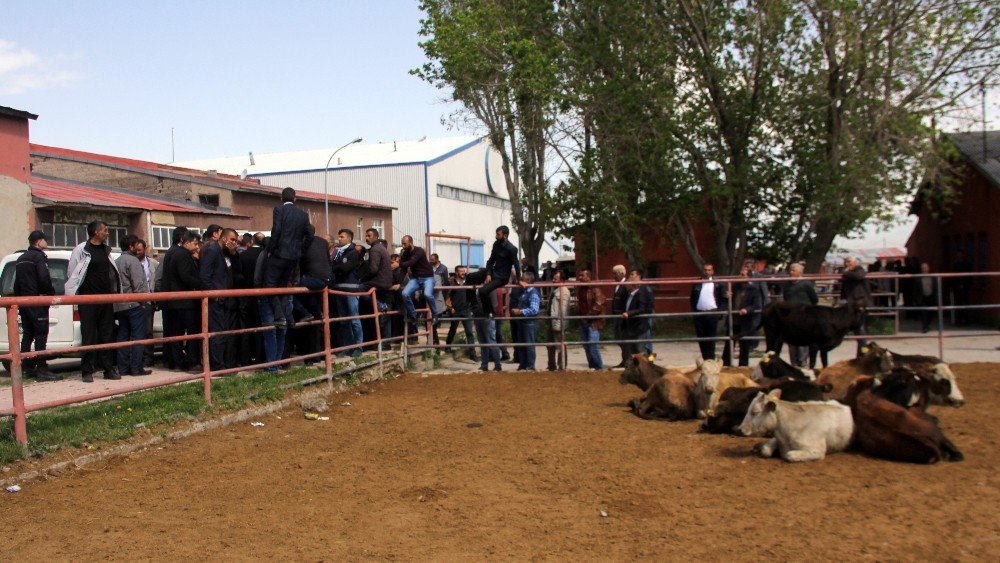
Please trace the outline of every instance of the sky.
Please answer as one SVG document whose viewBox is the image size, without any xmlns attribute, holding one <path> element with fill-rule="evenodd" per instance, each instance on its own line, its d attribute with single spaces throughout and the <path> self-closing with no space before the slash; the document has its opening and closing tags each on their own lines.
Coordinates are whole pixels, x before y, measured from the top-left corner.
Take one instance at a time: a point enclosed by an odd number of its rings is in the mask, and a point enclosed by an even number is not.
<svg viewBox="0 0 1000 563">
<path fill-rule="evenodd" d="M 164 2 L 5 0 L 0 25 L 0 104 L 40 115 L 31 125 L 32 142 L 158 162 L 339 146 L 360 135 L 367 143 L 469 134 L 441 123 L 459 107 L 443 100 L 447 95 L 408 73 L 425 62 L 418 35 L 421 13 L 416 0 L 267 1 Z M 860 240 L 838 240 L 840 247 L 903 246 L 913 221 L 883 232 L 873 227 Z M 990 127 L 1000 127 L 1000 92 L 990 92 Z"/>
</svg>

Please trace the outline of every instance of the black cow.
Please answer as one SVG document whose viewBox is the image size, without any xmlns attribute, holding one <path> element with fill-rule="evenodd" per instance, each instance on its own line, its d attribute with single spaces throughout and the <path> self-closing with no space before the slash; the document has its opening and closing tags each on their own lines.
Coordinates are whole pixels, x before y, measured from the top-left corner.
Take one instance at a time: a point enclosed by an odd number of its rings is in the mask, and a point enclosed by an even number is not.
<svg viewBox="0 0 1000 563">
<path fill-rule="evenodd" d="M 820 354 L 824 369 L 828 364 L 827 353 L 841 344 L 847 333 L 861 327 L 864 321 L 865 307 L 861 301 L 853 301 L 842 307 L 830 307 L 789 302 L 775 302 L 764 308 L 762 321 L 768 351 L 773 351 L 779 356 L 784 343 L 810 347 L 810 369 L 815 367 L 817 350 Z"/>
<path fill-rule="evenodd" d="M 751 370 L 750 378 L 759 383 L 781 380 L 815 381 L 815 375 L 812 371 L 793 366 L 784 360 L 774 352 L 765 352 L 759 363 Z"/>
</svg>

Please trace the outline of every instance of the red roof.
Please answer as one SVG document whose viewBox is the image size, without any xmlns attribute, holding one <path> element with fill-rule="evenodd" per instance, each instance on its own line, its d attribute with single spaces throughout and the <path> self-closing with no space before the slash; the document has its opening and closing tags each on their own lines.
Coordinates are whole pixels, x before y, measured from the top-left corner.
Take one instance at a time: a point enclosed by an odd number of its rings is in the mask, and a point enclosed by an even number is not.
<svg viewBox="0 0 1000 563">
<path fill-rule="evenodd" d="M 31 152 L 44 156 L 61 157 L 144 171 L 188 177 L 193 182 L 220 185 L 233 189 L 280 196 L 282 188 L 263 185 L 256 179 L 242 179 L 237 176 L 215 173 L 194 169 L 178 167 L 170 165 L 55 147 L 40 145 L 31 143 Z M 329 202 L 371 208 L 392 209 L 391 206 L 330 194 Z M 324 195 L 320 193 L 296 190 L 296 194 L 299 199 L 317 201 L 324 201 Z"/>
<path fill-rule="evenodd" d="M 178 201 L 173 202 L 144 196 L 137 193 L 83 185 L 43 178 L 31 177 L 29 183 L 33 198 L 53 203 L 79 204 L 105 207 L 174 212 L 203 213 L 231 215 L 227 212 L 210 211 L 199 206 Z"/>
</svg>

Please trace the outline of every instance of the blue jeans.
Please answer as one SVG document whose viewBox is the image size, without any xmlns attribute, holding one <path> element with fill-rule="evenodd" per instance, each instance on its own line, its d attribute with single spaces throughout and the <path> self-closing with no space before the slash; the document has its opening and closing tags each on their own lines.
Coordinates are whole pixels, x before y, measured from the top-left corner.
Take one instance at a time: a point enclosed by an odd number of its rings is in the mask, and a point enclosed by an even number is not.
<svg viewBox="0 0 1000 563">
<path fill-rule="evenodd" d="M 138 306 L 127 310 L 121 311 L 116 314 L 119 324 L 118 336 L 117 341 L 122 342 L 144 339 L 146 336 L 149 310 L 147 306 Z M 124 374 L 139 374 L 142 370 L 144 345 L 135 345 L 117 349 L 119 373 Z"/>
<path fill-rule="evenodd" d="M 600 331 L 593 327 L 592 323 L 588 322 L 580 322 L 580 335 L 581 341 L 588 342 L 593 342 L 596 344 L 587 344 L 583 346 L 587 359 L 589 368 L 601 370 L 604 369 L 599 347 L 596 343 L 600 341 Z"/>
<path fill-rule="evenodd" d="M 345 346 L 355 344 L 361 344 L 363 341 L 362 327 L 360 318 L 339 322 L 337 327 L 340 335 L 340 346 Z M 345 296 L 337 295 L 335 301 L 337 309 L 337 313 L 339 317 L 357 316 L 359 313 L 359 297 L 355 296 Z M 355 348 L 342 351 L 341 354 L 348 355 L 361 355 L 361 347 Z"/>
<path fill-rule="evenodd" d="M 410 318 L 416 318 L 416 310 L 412 298 L 418 287 L 422 287 L 425 300 L 431 310 L 432 316 L 436 317 L 438 313 L 436 307 L 434 292 L 435 280 L 433 276 L 410 279 L 402 292 L 402 295 L 407 312 Z"/>
<path fill-rule="evenodd" d="M 487 319 L 475 319 L 475 326 L 476 332 L 480 344 L 496 344 L 496 330 L 495 323 Z M 498 369 L 501 367 L 500 360 L 500 353 L 498 348 L 487 346 L 481 346 L 481 369 L 486 370 L 491 360 Z"/>
<path fill-rule="evenodd" d="M 262 326 L 275 322 L 273 307 L 277 306 L 277 312 L 290 319 L 292 314 L 291 296 L 279 296 L 275 304 L 270 297 L 264 297 L 258 298 Z M 271 362 L 280 360 L 283 354 L 287 328 L 277 328 L 271 331 L 264 331 L 263 338 L 265 362 Z M 272 372 L 277 370 L 276 365 L 264 369 Z"/>
<path fill-rule="evenodd" d="M 539 321 L 535 319 L 531 320 L 518 321 L 518 339 L 520 343 L 533 344 L 536 342 L 537 334 L 539 326 Z M 536 354 L 536 350 L 534 346 L 529 346 L 525 347 L 518 347 L 517 350 L 520 350 L 520 358 L 519 369 L 535 370 Z"/>
</svg>

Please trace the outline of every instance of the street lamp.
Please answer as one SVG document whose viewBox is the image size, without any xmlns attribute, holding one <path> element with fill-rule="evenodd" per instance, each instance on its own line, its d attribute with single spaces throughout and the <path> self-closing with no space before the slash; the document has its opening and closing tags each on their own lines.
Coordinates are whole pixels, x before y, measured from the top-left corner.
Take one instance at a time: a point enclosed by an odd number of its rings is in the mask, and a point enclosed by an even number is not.
<svg viewBox="0 0 1000 563">
<path fill-rule="evenodd" d="M 325 213 L 326 231 L 328 236 L 331 234 L 329 220 L 329 206 L 327 182 L 330 164 L 337 153 L 344 148 L 350 145 L 362 142 L 362 138 L 358 137 L 338 148 L 332 153 L 328 160 L 324 169 L 324 205 Z"/>
</svg>

